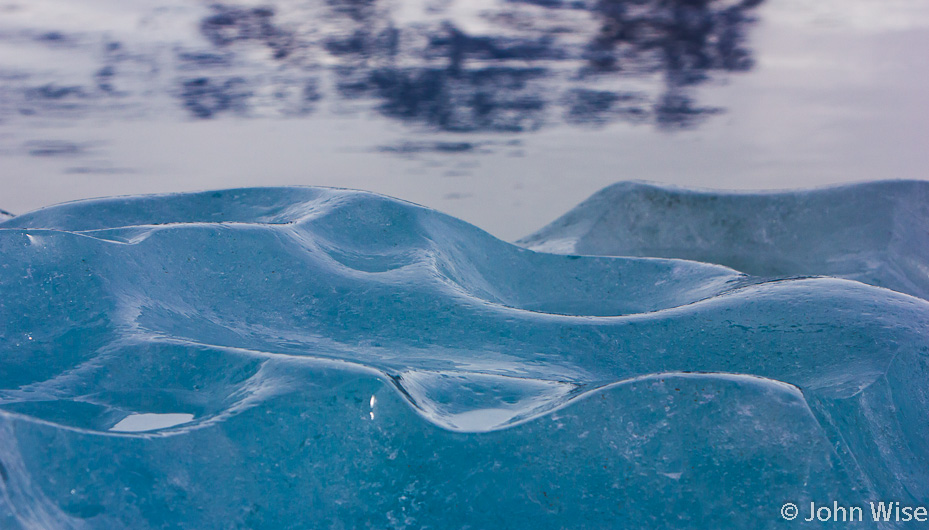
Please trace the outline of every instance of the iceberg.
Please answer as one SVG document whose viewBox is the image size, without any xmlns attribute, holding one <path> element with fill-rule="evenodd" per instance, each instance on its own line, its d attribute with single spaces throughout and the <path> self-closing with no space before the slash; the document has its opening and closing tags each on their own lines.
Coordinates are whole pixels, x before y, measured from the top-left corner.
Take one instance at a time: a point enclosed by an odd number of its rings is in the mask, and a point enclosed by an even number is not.
<svg viewBox="0 0 929 530">
<path fill-rule="evenodd" d="M 521 245 L 541 251 L 575 254 L 680 258 L 725 265 L 750 274 L 771 277 L 814 275 L 841 277 L 888 288 L 928 299 L 929 289 L 929 182 L 894 180 L 869 182 L 808 190 L 760 192 L 724 192 L 685 189 L 639 181 L 620 182 L 598 192 L 548 226 L 519 241 Z"/>
<path fill-rule="evenodd" d="M 846 278 L 777 276 L 685 259 L 565 255 L 537 252 L 501 241 L 461 220 L 413 204 L 366 192 L 323 188 L 255 188 L 210 192 L 75 201 L 25 214 L 0 222 L 0 526 L 13 529 L 205 528 L 712 528 L 781 526 L 781 505 L 835 502 L 845 506 L 890 499 L 908 506 L 929 503 L 929 302 L 917 296 Z M 853 194 L 844 188 L 817 197 L 823 205 Z M 887 259 L 915 260 L 920 248 Z M 862 237 L 846 242 L 855 254 Z"/>
</svg>

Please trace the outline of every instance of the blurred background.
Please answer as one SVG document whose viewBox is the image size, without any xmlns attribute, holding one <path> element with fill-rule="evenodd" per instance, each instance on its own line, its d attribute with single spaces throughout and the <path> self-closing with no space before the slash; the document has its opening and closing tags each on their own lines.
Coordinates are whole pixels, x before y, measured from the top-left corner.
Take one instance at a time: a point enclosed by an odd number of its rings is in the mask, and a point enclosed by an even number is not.
<svg viewBox="0 0 929 530">
<path fill-rule="evenodd" d="M 319 185 L 367 189 L 423 204 L 469 221 L 509 241 L 539 229 L 597 190 L 618 180 L 643 179 L 690 187 L 741 189 L 797 188 L 866 180 L 927 178 L 929 125 L 929 1 L 913 0 L 285 0 L 209 2 L 185 0 L 0 0 L 0 208 L 17 213 L 64 201 L 98 196 L 270 185 Z"/>
</svg>

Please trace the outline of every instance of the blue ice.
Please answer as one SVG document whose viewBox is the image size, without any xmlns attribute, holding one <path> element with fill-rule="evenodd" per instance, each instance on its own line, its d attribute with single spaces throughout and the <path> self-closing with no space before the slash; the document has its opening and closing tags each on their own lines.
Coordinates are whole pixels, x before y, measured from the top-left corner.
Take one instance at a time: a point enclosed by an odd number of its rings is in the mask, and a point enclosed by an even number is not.
<svg viewBox="0 0 929 530">
<path fill-rule="evenodd" d="M 571 254 L 540 253 L 504 242 L 460 220 L 417 205 L 365 192 L 317 188 L 263 188 L 81 201 L 43 209 L 0 222 L 0 527 L 16 529 L 203 528 L 762 528 L 779 526 L 783 502 L 863 504 L 872 499 L 929 504 L 929 305 L 926 300 L 925 187 L 911 182 L 780 195 L 717 195 L 624 185 L 584 221 L 568 233 L 550 229 L 521 243 Z M 848 203 L 874 205 L 866 219 Z M 672 200 L 691 202 L 687 210 L 676 210 Z"/>
</svg>

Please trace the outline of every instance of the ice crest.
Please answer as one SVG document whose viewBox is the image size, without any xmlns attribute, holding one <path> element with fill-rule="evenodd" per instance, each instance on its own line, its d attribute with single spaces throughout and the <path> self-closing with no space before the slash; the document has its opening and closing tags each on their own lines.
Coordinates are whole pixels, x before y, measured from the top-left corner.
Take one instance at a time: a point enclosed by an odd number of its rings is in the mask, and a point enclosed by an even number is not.
<svg viewBox="0 0 929 530">
<path fill-rule="evenodd" d="M 808 190 L 772 192 L 725 192 L 693 190 L 635 181 L 617 183 L 600 191 L 546 227 L 521 240 L 519 244 L 540 251 L 568 254 L 612 256 L 643 256 L 677 258 L 720 264 L 754 275 L 773 277 L 821 275 L 847 278 L 929 299 L 929 181 L 879 181 Z"/>
</svg>

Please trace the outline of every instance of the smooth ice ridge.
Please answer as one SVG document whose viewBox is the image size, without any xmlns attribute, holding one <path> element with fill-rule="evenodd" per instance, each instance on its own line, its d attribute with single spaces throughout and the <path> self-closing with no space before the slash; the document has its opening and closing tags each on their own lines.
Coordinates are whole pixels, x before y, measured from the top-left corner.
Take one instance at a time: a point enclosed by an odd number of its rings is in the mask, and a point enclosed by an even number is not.
<svg viewBox="0 0 929 530">
<path fill-rule="evenodd" d="M 0 222 L 0 528 L 330 528 L 335 520 L 344 528 L 717 527 L 742 527 L 747 513 L 762 527 L 777 525 L 782 502 L 838 499 L 849 504 L 889 498 L 912 505 L 929 501 L 928 301 L 844 278 L 756 278 L 719 265 L 672 259 L 573 256 L 538 253 L 503 242 L 459 220 L 412 204 L 364 192 L 314 188 L 271 188 L 83 201 L 52 207 Z"/>
<path fill-rule="evenodd" d="M 541 230 L 521 240 L 518 244 L 540 251 L 568 254 L 679 258 L 724 265 L 753 275 L 773 277 L 820 275 L 847 278 L 929 299 L 929 181 L 879 181 L 819 189 L 753 193 L 690 190 L 643 182 L 621 182 L 605 188 Z"/>
</svg>

